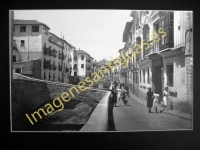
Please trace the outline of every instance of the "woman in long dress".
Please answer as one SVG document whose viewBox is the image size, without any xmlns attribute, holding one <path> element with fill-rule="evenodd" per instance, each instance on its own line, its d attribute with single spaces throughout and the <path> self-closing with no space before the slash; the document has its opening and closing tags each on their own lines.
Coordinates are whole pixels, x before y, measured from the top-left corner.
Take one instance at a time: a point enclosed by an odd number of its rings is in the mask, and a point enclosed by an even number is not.
<svg viewBox="0 0 200 150">
<path fill-rule="evenodd" d="M 112 90 L 111 94 L 112 92 L 112 100 L 115 107 L 116 107 L 117 99 L 118 91 L 117 90 L 117 86 L 118 85 L 114 84 Z"/>
<path fill-rule="evenodd" d="M 165 89 L 163 93 L 163 110 L 167 110 L 168 96 L 169 96 L 168 87 L 165 87 Z"/>
<path fill-rule="evenodd" d="M 151 88 L 149 88 L 149 92 L 148 90 L 146 97 L 147 101 L 147 106 L 149 109 L 149 113 L 151 113 L 151 108 L 153 104 L 153 94 L 154 94 L 151 90 Z"/>
<path fill-rule="evenodd" d="M 120 99 L 122 99 L 122 100 L 124 103 L 126 105 L 130 96 L 130 95 L 127 85 L 122 91 Z"/>
</svg>

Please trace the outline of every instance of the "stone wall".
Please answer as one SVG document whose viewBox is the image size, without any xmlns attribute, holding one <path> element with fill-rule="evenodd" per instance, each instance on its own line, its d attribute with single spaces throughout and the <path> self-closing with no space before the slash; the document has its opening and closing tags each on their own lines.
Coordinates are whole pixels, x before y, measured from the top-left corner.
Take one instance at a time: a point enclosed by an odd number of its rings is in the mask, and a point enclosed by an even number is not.
<svg viewBox="0 0 200 150">
<path fill-rule="evenodd" d="M 53 99 L 57 97 L 61 97 L 62 93 L 64 92 L 68 92 L 68 89 L 75 85 L 69 85 L 69 84 L 49 82 L 40 80 L 29 80 L 29 78 L 28 77 L 24 77 L 26 80 L 22 79 L 18 79 L 22 77 L 23 76 L 18 76 L 18 78 L 13 80 L 11 87 L 11 93 L 12 121 L 12 125 L 13 129 L 11 130 L 16 130 L 15 126 L 16 127 L 20 127 L 26 129 L 31 127 L 32 126 L 28 120 L 25 115 L 26 113 L 28 114 L 32 113 L 37 109 L 41 107 L 48 102 L 50 102 L 51 103 Z M 73 90 L 74 96 L 75 94 L 75 99 L 82 101 L 86 103 L 90 106 L 94 108 L 97 106 L 89 100 L 91 99 L 95 99 L 95 97 L 91 90 L 95 90 L 98 95 L 98 91 L 95 89 L 88 89 L 85 91 L 79 93 L 81 94 L 77 94 L 75 90 Z"/>
</svg>

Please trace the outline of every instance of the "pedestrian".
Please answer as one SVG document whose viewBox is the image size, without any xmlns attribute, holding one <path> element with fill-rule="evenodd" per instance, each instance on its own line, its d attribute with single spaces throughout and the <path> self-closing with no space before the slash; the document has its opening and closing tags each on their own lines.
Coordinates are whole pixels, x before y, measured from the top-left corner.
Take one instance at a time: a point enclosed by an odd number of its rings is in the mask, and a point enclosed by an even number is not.
<svg viewBox="0 0 200 150">
<path fill-rule="evenodd" d="M 163 93 L 163 110 L 167 110 L 168 112 L 167 106 L 169 93 L 168 91 L 168 87 L 165 87 L 165 89 Z"/>
<path fill-rule="evenodd" d="M 125 83 L 121 82 L 120 87 L 122 90 L 124 88 L 124 84 Z"/>
<path fill-rule="evenodd" d="M 154 93 L 153 95 L 154 99 L 153 102 L 153 106 L 155 109 L 157 114 L 158 102 L 158 98 L 159 94 Z"/>
<path fill-rule="evenodd" d="M 117 84 L 113 84 L 112 90 L 111 94 L 112 92 L 112 101 L 115 107 L 116 107 L 117 99 L 118 92 L 117 89 Z"/>
<path fill-rule="evenodd" d="M 128 100 L 130 97 L 130 95 L 129 90 L 127 86 L 125 86 L 125 92 L 124 90 L 125 94 L 125 106 L 127 104 Z"/>
<path fill-rule="evenodd" d="M 147 106 L 149 109 L 149 113 L 151 113 L 151 108 L 153 104 L 153 91 L 152 93 L 151 88 L 149 88 L 149 90 L 146 95 L 147 105 Z"/>
<path fill-rule="evenodd" d="M 118 90 L 119 94 L 119 102 L 122 94 L 123 89 L 121 85 L 123 84 L 121 83 L 120 82 Z"/>
</svg>

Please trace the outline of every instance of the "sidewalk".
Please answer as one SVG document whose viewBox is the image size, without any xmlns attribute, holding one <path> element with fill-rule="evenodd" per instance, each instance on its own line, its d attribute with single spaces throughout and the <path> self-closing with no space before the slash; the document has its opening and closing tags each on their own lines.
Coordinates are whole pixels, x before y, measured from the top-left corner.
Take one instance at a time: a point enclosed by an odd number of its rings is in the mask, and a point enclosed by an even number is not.
<svg viewBox="0 0 200 150">
<path fill-rule="evenodd" d="M 192 115 L 179 112 L 180 111 L 171 110 L 167 110 L 169 111 L 162 111 L 162 113 L 165 113 L 171 115 L 177 116 L 185 119 L 192 120 Z M 147 101 L 141 99 L 136 96 L 130 92 L 130 95 L 133 100 L 142 105 L 147 106 Z M 158 109 L 159 111 L 163 109 L 162 108 L 161 106 L 158 106 Z"/>
</svg>

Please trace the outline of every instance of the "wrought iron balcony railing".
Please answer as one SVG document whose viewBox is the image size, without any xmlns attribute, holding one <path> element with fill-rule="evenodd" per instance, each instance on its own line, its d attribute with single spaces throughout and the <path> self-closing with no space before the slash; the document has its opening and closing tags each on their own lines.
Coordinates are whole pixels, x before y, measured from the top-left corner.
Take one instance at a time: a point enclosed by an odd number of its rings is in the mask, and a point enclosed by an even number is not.
<svg viewBox="0 0 200 150">
<path fill-rule="evenodd" d="M 54 63 L 53 68 L 54 71 L 55 69 L 56 71 L 57 67 Z"/>
<path fill-rule="evenodd" d="M 68 62 L 71 62 L 72 60 L 72 58 L 68 58 Z"/>
<path fill-rule="evenodd" d="M 78 57 L 76 55 L 74 58 L 74 61 L 77 61 Z"/>
<path fill-rule="evenodd" d="M 60 64 L 58 68 L 60 72 L 61 70 L 62 72 L 62 66 Z"/>
<path fill-rule="evenodd" d="M 70 71 L 69 70 L 66 66 L 65 71 L 66 72 Z"/>
<path fill-rule="evenodd" d="M 78 70 L 77 66 L 74 66 L 73 68 L 74 70 Z"/>
<path fill-rule="evenodd" d="M 51 63 L 49 66 L 49 70 L 52 70 L 53 69 L 53 65 Z"/>
</svg>

